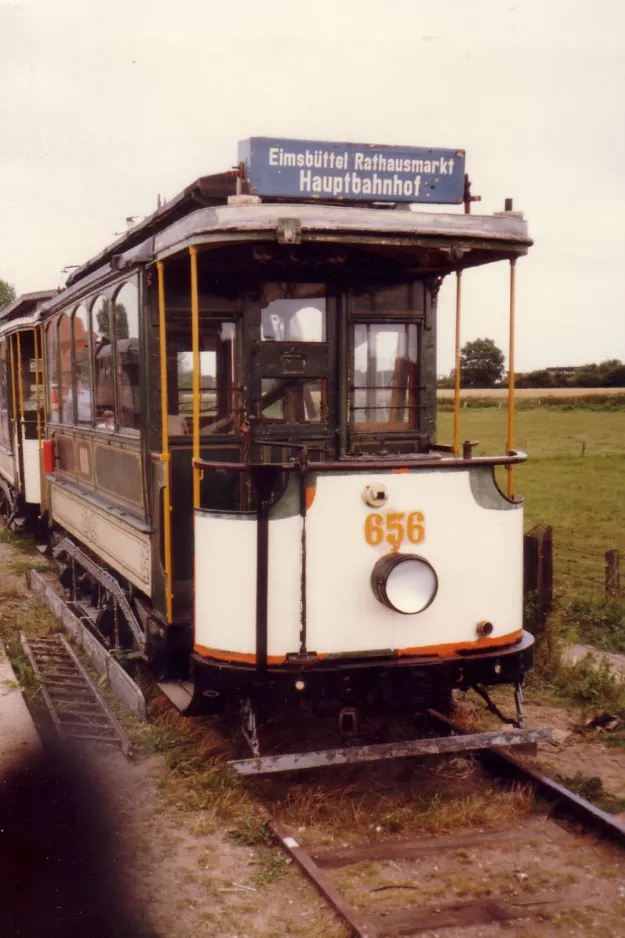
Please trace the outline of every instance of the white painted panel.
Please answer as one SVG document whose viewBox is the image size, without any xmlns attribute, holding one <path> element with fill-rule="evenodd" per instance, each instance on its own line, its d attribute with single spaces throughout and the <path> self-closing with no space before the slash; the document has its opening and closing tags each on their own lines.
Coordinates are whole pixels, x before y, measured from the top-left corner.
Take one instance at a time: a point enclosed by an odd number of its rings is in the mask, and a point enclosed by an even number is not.
<svg viewBox="0 0 625 938">
<path fill-rule="evenodd" d="M 129 580 L 149 595 L 151 590 L 151 546 L 150 535 L 141 531 L 76 494 L 55 483 L 51 484 L 51 511 L 53 519 Z"/>
<path fill-rule="evenodd" d="M 38 440 L 24 439 L 23 444 L 24 473 L 25 487 L 25 501 L 34 504 L 39 504 L 41 499 L 40 466 L 39 444 Z"/>
<path fill-rule="evenodd" d="M 257 527 L 255 516 L 220 515 L 203 512 L 195 512 L 195 643 L 209 648 L 253 655 L 256 650 L 256 549 Z M 301 592 L 301 516 L 273 519 L 269 521 L 268 656 L 281 656 L 299 651 Z"/>
<path fill-rule="evenodd" d="M 269 523 L 269 569 L 268 592 L 268 655 L 284 655 L 298 652 L 301 612 L 301 559 L 302 555 L 301 542 L 302 520 L 299 514 L 291 517 L 272 519 Z"/>
<path fill-rule="evenodd" d="M 256 615 L 256 520 L 254 516 L 237 515 L 225 516 L 202 512 L 195 512 L 194 528 L 195 536 L 195 643 L 213 649 L 219 649 L 253 655 L 256 649 L 255 629 Z"/>
<path fill-rule="evenodd" d="M 490 620 L 494 626 L 493 638 L 520 629 L 522 621 L 522 510 L 491 510 L 478 506 L 470 489 L 468 471 L 421 470 L 411 473 L 318 474 L 316 496 L 308 514 L 308 647 L 321 654 L 382 649 L 399 649 L 476 641 L 476 624 L 481 620 Z M 438 594 L 429 608 L 417 615 L 402 615 L 383 606 L 373 595 L 369 579 L 376 560 L 390 550 L 389 544 L 372 548 L 364 538 L 365 517 L 375 510 L 385 516 L 387 512 L 424 512 L 426 537 L 420 545 L 403 544 L 401 551 L 421 555 L 431 563 L 439 578 Z M 383 483 L 388 491 L 388 500 L 382 509 L 371 509 L 361 497 L 366 484 Z"/>
</svg>

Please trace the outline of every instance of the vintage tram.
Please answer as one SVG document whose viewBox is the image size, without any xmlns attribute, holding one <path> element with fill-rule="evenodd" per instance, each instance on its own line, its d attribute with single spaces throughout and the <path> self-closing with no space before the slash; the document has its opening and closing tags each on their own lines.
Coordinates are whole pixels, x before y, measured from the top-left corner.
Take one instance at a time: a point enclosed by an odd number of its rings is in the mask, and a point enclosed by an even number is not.
<svg viewBox="0 0 625 938">
<path fill-rule="evenodd" d="M 461 151 L 455 154 L 460 185 L 445 199 L 444 159 L 376 148 L 252 142 L 232 172 L 201 178 L 70 275 L 66 288 L 39 308 L 31 355 L 36 361 L 39 338 L 45 351 L 45 391 L 36 410 L 45 464 L 40 509 L 63 567 L 62 579 L 83 619 L 116 654 L 147 659 L 177 706 L 188 713 L 234 701 L 243 708 L 254 754 L 259 755 L 253 712 L 263 702 L 333 701 L 342 719 L 384 697 L 406 713 L 459 687 L 513 684 L 520 705 L 522 676 L 531 665 L 533 639 L 522 628 L 522 499 L 499 488 L 494 469 L 523 461 L 510 439 L 505 454 L 478 458 L 458 436 L 457 406 L 454 443 L 440 446 L 436 439 L 436 351 L 437 295 L 445 275 L 457 278 L 457 365 L 462 271 L 502 260 L 510 264 L 512 314 L 515 264 L 531 244 L 523 217 L 509 209 L 491 216 L 473 215 Z M 465 213 L 415 210 L 415 201 L 465 202 Z M 343 192 L 314 166 L 317 153 L 338 172 Z M 378 171 L 347 179 L 358 154 Z M 410 192 L 390 182 L 420 167 Z M 0 472 L 15 437 L 15 420 L 0 450 Z M 289 189 L 298 171 L 300 192 Z"/>
</svg>

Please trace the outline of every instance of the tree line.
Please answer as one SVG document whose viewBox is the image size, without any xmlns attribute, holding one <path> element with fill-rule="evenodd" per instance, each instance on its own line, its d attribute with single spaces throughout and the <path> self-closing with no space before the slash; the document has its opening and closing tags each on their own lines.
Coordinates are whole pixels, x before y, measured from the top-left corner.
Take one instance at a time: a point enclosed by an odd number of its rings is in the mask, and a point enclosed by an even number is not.
<svg viewBox="0 0 625 938">
<path fill-rule="evenodd" d="M 580 367 L 541 369 L 525 373 L 515 373 L 515 384 L 516 388 L 601 387 L 625 387 L 625 364 L 618 359 L 610 359 L 602 362 L 587 364 Z M 461 384 L 463 388 L 487 389 L 507 385 L 504 354 L 491 339 L 478 339 L 465 343 L 461 351 Z M 454 371 L 450 376 L 439 380 L 438 385 L 442 388 L 450 388 L 454 386 Z"/>
</svg>

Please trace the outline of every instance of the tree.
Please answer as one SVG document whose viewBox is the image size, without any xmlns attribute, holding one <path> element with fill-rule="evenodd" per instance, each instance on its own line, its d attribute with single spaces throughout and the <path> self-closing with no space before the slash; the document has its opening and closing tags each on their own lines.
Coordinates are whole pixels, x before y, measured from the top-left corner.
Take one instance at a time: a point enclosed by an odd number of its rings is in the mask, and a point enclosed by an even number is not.
<svg viewBox="0 0 625 938">
<path fill-rule="evenodd" d="M 11 304 L 16 297 L 14 287 L 5 281 L 0 279 L 0 310 Z"/>
<path fill-rule="evenodd" d="M 461 372 L 463 386 L 470 388 L 486 388 L 493 387 L 501 378 L 504 372 L 504 354 L 491 339 L 477 339 L 472 342 L 466 342 L 461 351 Z"/>
<path fill-rule="evenodd" d="M 548 388 L 556 386 L 554 379 L 550 372 L 546 369 L 531 371 L 516 378 L 516 387 L 521 388 Z"/>
</svg>

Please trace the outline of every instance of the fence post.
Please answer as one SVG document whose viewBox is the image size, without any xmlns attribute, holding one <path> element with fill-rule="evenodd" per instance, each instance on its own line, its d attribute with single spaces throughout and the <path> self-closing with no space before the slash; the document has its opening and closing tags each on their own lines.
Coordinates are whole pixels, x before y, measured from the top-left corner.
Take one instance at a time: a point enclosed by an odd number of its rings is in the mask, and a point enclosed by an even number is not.
<svg viewBox="0 0 625 938">
<path fill-rule="evenodd" d="M 543 626 L 553 604 L 553 527 L 546 525 L 537 525 L 524 535 L 524 598 L 527 608 L 528 600 L 533 604 L 531 619 L 535 626 Z"/>
<path fill-rule="evenodd" d="M 620 551 L 616 549 L 605 552 L 605 598 L 607 601 L 619 598 L 620 594 Z"/>
</svg>

